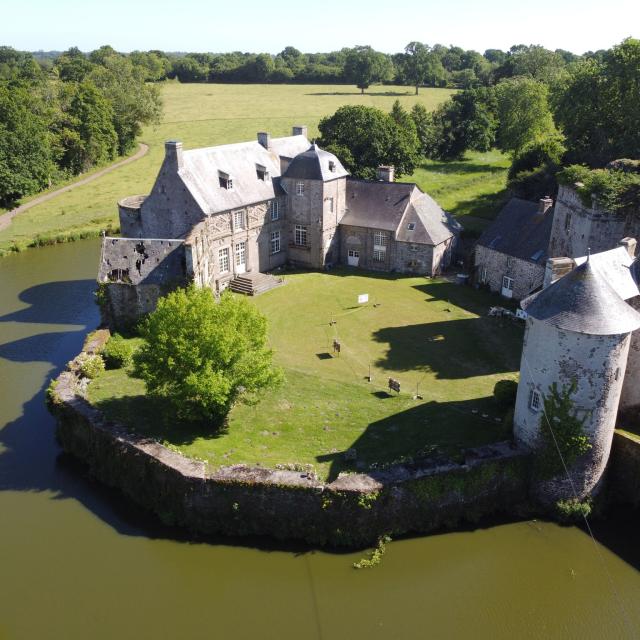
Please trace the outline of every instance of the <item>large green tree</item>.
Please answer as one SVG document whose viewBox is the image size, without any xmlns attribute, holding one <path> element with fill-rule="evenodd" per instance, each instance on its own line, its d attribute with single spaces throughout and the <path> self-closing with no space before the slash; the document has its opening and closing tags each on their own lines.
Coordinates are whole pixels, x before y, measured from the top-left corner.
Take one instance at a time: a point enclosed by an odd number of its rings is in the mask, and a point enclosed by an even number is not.
<svg viewBox="0 0 640 640">
<path fill-rule="evenodd" d="M 602 166 L 614 159 L 623 157 L 640 158 L 640 40 L 628 39 L 603 54 L 601 59 L 591 58 L 572 66 L 567 80 L 554 88 L 552 98 L 555 116 L 565 135 L 569 161 L 589 164 L 595 167 Z"/>
<path fill-rule="evenodd" d="M 543 83 L 528 77 L 516 77 L 501 81 L 496 87 L 497 107 L 499 123 L 497 134 L 497 142 L 500 149 L 517 155 L 526 146 L 556 133 L 555 127 L 548 100 L 548 87 Z"/>
<path fill-rule="evenodd" d="M 248 299 L 225 292 L 217 303 L 210 289 L 192 287 L 185 289 L 179 289 L 160 299 L 156 309 L 142 324 L 141 332 L 144 342 L 135 357 L 136 369 L 145 382 L 149 393 L 168 400 L 180 419 L 209 423 L 214 427 L 220 426 L 235 403 L 241 401 L 253 401 L 260 392 L 278 385 L 283 379 L 282 372 L 272 364 L 272 353 L 267 344 L 267 320 Z"/>
<path fill-rule="evenodd" d="M 419 159 L 419 146 L 416 134 L 398 125 L 390 115 L 376 108 L 359 105 L 341 107 L 332 116 L 323 118 L 318 125 L 321 135 L 319 144 L 337 155 L 348 170 L 357 177 L 374 180 L 377 167 L 381 165 L 394 165 L 398 176 L 412 173 Z"/>
<path fill-rule="evenodd" d="M 347 80 L 354 83 L 363 93 L 371 84 L 391 79 L 392 73 L 392 66 L 390 60 L 385 54 L 375 51 L 369 46 L 357 46 L 347 52 L 344 69 L 344 73 Z"/>
<path fill-rule="evenodd" d="M 48 130 L 48 114 L 42 101 L 28 88 L 16 85 L 11 86 L 0 84 L 0 205 L 7 206 L 19 198 L 47 187 L 56 171 L 51 135 Z"/>
<path fill-rule="evenodd" d="M 410 82 L 415 88 L 415 94 L 418 95 L 420 86 L 427 84 L 435 85 L 440 79 L 444 77 L 445 72 L 439 57 L 431 51 L 428 45 L 415 41 L 408 44 L 405 48 L 405 54 L 403 58 L 403 72 L 405 80 Z"/>
</svg>

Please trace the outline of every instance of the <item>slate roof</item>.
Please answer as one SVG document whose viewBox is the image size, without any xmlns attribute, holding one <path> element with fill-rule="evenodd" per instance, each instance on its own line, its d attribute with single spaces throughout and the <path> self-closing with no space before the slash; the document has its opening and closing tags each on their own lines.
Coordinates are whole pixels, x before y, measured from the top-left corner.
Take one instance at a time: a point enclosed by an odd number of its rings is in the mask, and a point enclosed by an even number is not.
<svg viewBox="0 0 640 640">
<path fill-rule="evenodd" d="M 289 158 L 301 153 L 309 148 L 309 142 L 304 135 L 272 139 L 270 151 L 266 149 L 256 141 L 247 142 L 183 151 L 183 165 L 179 172 L 180 177 L 203 211 L 207 215 L 271 199 L 280 194 L 279 187 L 279 180 L 281 173 L 280 156 Z M 220 186 L 219 174 L 227 175 L 233 182 L 233 189 L 227 189 Z M 267 180 L 261 180 L 258 176 L 257 171 L 259 166 L 265 168 L 268 173 Z"/>
<path fill-rule="evenodd" d="M 548 210 L 544 215 L 539 215 L 539 204 L 518 198 L 512 198 L 500 212 L 494 222 L 482 235 L 476 244 L 513 257 L 544 265 L 548 257 L 547 250 L 549 243 L 553 218 L 553 209 Z"/>
<path fill-rule="evenodd" d="M 624 334 L 640 328 L 640 314 L 625 302 L 589 259 L 570 272 L 540 292 L 523 300 L 520 304 L 529 316 L 561 329 L 583 334 L 598 335 L 615 335 Z"/>
<path fill-rule="evenodd" d="M 452 216 L 446 212 L 427 194 L 419 193 L 411 202 L 397 230 L 396 237 L 397 241 L 428 244 L 434 246 L 441 244 L 460 231 L 463 227 Z M 411 225 L 415 228 L 410 229 Z"/>
<path fill-rule="evenodd" d="M 286 170 L 283 175 L 288 178 L 310 180 L 315 180 L 330 181 L 339 178 L 345 177 L 349 175 L 336 156 L 326 151 L 321 149 L 314 143 L 305 151 L 296 155 Z"/>
<path fill-rule="evenodd" d="M 609 283 L 622 299 L 627 300 L 640 294 L 638 286 L 631 269 L 635 261 L 629 254 L 626 248 L 621 246 L 614 249 L 593 254 L 589 258 L 592 268 L 600 274 Z M 587 261 L 587 256 L 574 259 L 577 265 L 581 265 Z"/>
</svg>

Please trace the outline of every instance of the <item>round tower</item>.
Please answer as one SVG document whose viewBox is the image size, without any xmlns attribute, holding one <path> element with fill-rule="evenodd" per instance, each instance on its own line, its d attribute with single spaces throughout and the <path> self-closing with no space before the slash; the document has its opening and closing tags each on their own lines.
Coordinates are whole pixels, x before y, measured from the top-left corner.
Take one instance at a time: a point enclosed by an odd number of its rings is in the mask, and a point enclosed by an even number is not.
<svg viewBox="0 0 640 640">
<path fill-rule="evenodd" d="M 551 505 L 560 499 L 584 498 L 597 491 L 609 456 L 629 347 L 631 332 L 640 327 L 640 314 L 623 301 L 603 277 L 598 275 L 588 260 L 539 293 L 523 301 L 522 305 L 528 315 L 524 340 L 514 420 L 514 434 L 517 441 L 534 450 L 533 496 L 545 505 Z M 573 435 L 586 436 L 580 445 L 570 436 L 568 424 L 573 425 Z M 568 469 L 569 479 L 560 460 L 558 446 Z"/>
</svg>

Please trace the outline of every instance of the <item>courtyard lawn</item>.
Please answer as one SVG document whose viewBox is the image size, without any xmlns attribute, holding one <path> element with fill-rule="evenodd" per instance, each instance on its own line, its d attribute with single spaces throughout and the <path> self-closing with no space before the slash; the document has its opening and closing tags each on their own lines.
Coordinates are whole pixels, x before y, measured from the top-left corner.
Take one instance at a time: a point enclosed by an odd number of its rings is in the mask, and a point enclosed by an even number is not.
<svg viewBox="0 0 640 640">
<path fill-rule="evenodd" d="M 172 139 L 182 140 L 186 149 L 255 139 L 257 131 L 268 131 L 275 137 L 290 135 L 292 124 L 307 124 L 311 138 L 318 135 L 317 125 L 321 118 L 333 113 L 344 104 L 364 104 L 389 111 L 397 98 L 407 109 L 419 101 L 432 111 L 454 92 L 447 89 L 423 89 L 417 97 L 411 87 L 373 86 L 363 96 L 355 86 L 335 85 L 291 85 L 181 84 L 175 81 L 163 83 L 164 116 L 161 123 L 144 129 L 140 139 L 150 145 L 150 151 L 144 158 L 98 179 L 90 184 L 78 187 L 17 216 L 8 228 L 0 232 L 0 254 L 28 247 L 37 237 L 42 242 L 77 238 L 85 234 L 98 235 L 101 229 L 118 227 L 117 201 L 128 195 L 149 193 L 164 156 L 164 141 Z"/>
<path fill-rule="evenodd" d="M 144 384 L 121 370 L 105 372 L 89 386 L 89 397 L 107 414 L 175 447 L 187 455 L 209 461 L 211 467 L 240 463 L 273 467 L 278 464 L 313 464 L 321 477 L 332 478 L 343 469 L 367 469 L 432 452 L 455 456 L 461 449 L 511 437 L 502 422 L 503 414 L 494 404 L 491 395 L 496 380 L 517 377 L 523 329 L 509 321 L 486 317 L 487 310 L 496 300 L 489 294 L 440 280 L 371 274 L 344 269 L 325 273 L 287 273 L 285 285 L 252 300 L 269 318 L 270 338 L 277 363 L 285 369 L 286 383 L 282 388 L 265 396 L 256 406 L 237 405 L 231 413 L 227 432 L 218 436 L 166 422 L 161 405 L 144 397 Z M 402 393 L 387 392 L 388 377 L 399 379 Z M 334 338 L 341 342 L 341 354 L 335 358 L 331 350 Z M 369 304 L 357 305 L 357 295 L 369 293 Z M 355 448 L 356 461 L 346 461 L 343 452 Z M 373 382 L 366 381 L 370 366 Z M 415 399 L 416 389 L 423 399 Z"/>
</svg>

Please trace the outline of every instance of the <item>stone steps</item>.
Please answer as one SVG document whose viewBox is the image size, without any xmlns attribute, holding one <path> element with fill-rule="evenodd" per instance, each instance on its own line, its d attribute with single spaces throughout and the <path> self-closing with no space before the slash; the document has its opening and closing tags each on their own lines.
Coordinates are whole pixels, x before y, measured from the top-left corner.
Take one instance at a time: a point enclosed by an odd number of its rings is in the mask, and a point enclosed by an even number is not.
<svg viewBox="0 0 640 640">
<path fill-rule="evenodd" d="M 253 296 L 258 295 L 284 283 L 283 278 L 272 276 L 273 275 L 257 272 L 250 272 L 236 277 L 230 284 L 229 287 L 234 292 Z"/>
</svg>

